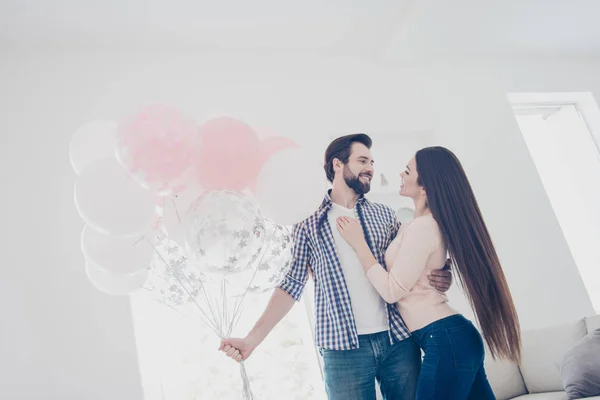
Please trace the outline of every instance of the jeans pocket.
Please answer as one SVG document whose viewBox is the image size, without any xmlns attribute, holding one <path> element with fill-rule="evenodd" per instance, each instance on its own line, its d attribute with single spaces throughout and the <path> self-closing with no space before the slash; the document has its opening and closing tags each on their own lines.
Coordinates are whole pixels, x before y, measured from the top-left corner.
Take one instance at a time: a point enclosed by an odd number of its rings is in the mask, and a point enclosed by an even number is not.
<svg viewBox="0 0 600 400">
<path fill-rule="evenodd" d="M 473 325 L 469 322 L 458 326 L 445 329 L 454 359 L 455 365 L 458 370 L 476 371 L 482 365 L 484 354 L 483 342 L 479 333 Z"/>
</svg>

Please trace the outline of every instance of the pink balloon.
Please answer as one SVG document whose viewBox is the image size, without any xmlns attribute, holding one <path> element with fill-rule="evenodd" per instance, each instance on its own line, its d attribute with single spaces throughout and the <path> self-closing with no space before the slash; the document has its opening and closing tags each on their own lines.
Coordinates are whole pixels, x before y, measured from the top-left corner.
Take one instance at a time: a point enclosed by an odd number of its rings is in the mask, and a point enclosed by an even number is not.
<svg viewBox="0 0 600 400">
<path fill-rule="evenodd" d="M 195 123 L 176 110 L 161 106 L 156 105 L 143 108 L 140 112 L 127 119 L 120 124 L 118 132 L 117 158 L 130 174 L 145 188 L 156 192 L 160 195 L 167 195 L 182 189 L 190 177 L 185 174 L 191 163 L 197 139 L 197 127 Z"/>
<path fill-rule="evenodd" d="M 260 142 L 260 162 L 261 168 L 264 163 L 268 161 L 272 155 L 282 150 L 292 148 L 299 148 L 299 146 L 292 140 L 288 138 L 279 136 L 280 137 L 271 137 L 264 139 Z"/>
<path fill-rule="evenodd" d="M 272 156 L 280 151 L 287 149 L 294 148 L 299 148 L 299 146 L 292 140 L 288 138 L 279 136 L 274 136 L 261 140 L 260 144 L 259 155 L 259 167 L 251 184 L 250 189 L 254 192 L 256 188 L 256 181 L 262 167 Z"/>
<path fill-rule="evenodd" d="M 279 133 L 274 129 L 267 127 L 255 127 L 255 130 L 258 138 L 262 140 L 273 137 L 278 137 Z"/>
<path fill-rule="evenodd" d="M 197 157 L 194 161 L 197 181 L 204 189 L 209 190 L 223 189 L 242 190 L 253 181 L 259 168 L 260 155 L 259 148 L 259 142 L 254 131 L 246 124 L 233 118 L 223 117 L 211 120 L 200 126 L 199 131 L 200 140 Z"/>
</svg>

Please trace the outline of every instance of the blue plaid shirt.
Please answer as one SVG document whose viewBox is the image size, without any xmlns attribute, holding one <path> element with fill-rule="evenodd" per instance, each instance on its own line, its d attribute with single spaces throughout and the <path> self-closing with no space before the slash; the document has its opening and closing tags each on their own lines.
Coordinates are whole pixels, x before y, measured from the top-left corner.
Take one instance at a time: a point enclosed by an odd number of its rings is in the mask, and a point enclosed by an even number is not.
<svg viewBox="0 0 600 400">
<path fill-rule="evenodd" d="M 308 266 L 314 270 L 315 293 L 315 338 L 317 347 L 333 350 L 347 350 L 359 348 L 358 335 L 349 294 L 336 249 L 330 224 L 327 218 L 327 212 L 332 208 L 332 201 L 328 192 L 317 211 L 304 221 L 294 226 L 293 235 L 293 261 L 289 272 L 278 286 L 299 301 L 308 278 Z M 384 257 L 386 249 L 395 237 L 400 225 L 393 210 L 385 205 L 374 203 L 361 196 L 356 205 L 356 210 L 370 248 L 379 263 L 385 267 Z M 396 306 L 387 304 L 387 311 L 390 342 L 393 343 L 408 338 L 410 334 L 404 323 Z"/>
</svg>

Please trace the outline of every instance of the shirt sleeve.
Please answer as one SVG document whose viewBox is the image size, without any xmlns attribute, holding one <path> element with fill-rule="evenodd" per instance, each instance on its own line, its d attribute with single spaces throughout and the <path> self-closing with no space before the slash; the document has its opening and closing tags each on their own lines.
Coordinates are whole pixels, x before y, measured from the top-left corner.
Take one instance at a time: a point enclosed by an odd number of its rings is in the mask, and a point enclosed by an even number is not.
<svg viewBox="0 0 600 400">
<path fill-rule="evenodd" d="M 396 237 L 401 226 L 401 224 L 396 215 L 392 210 L 393 216 L 393 221 L 388 234 L 388 239 L 386 244 L 386 248 L 391 244 Z"/>
<path fill-rule="evenodd" d="M 402 234 L 402 240 L 393 264 L 388 272 L 379 264 L 372 266 L 367 272 L 367 276 L 375 288 L 387 303 L 395 303 L 410 292 L 424 271 L 430 256 L 439 244 L 439 235 L 436 223 L 432 218 L 418 218 L 411 223 Z"/>
<path fill-rule="evenodd" d="M 292 236 L 293 245 L 292 248 L 292 261 L 290 269 L 277 287 L 285 291 L 293 297 L 296 301 L 300 300 L 306 283 L 308 279 L 308 265 L 310 260 L 311 252 L 310 248 L 308 244 L 308 240 L 304 226 L 304 222 L 294 225 Z"/>
</svg>

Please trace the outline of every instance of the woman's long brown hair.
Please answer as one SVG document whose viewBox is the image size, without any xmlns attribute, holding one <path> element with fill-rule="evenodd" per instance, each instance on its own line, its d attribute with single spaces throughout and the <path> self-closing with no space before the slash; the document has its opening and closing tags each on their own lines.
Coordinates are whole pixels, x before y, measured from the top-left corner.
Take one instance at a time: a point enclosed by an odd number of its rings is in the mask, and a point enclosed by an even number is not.
<svg viewBox="0 0 600 400">
<path fill-rule="evenodd" d="M 493 358 L 504 358 L 516 363 L 520 363 L 521 349 L 520 324 L 510 291 L 498 257 L 470 184 L 461 163 L 451 151 L 442 147 L 428 147 L 417 152 L 415 156 L 419 183 L 425 190 L 429 208 L 440 229 L 454 267 L 455 273 L 466 293 L 468 299 L 474 310 L 485 340 Z"/>
</svg>

